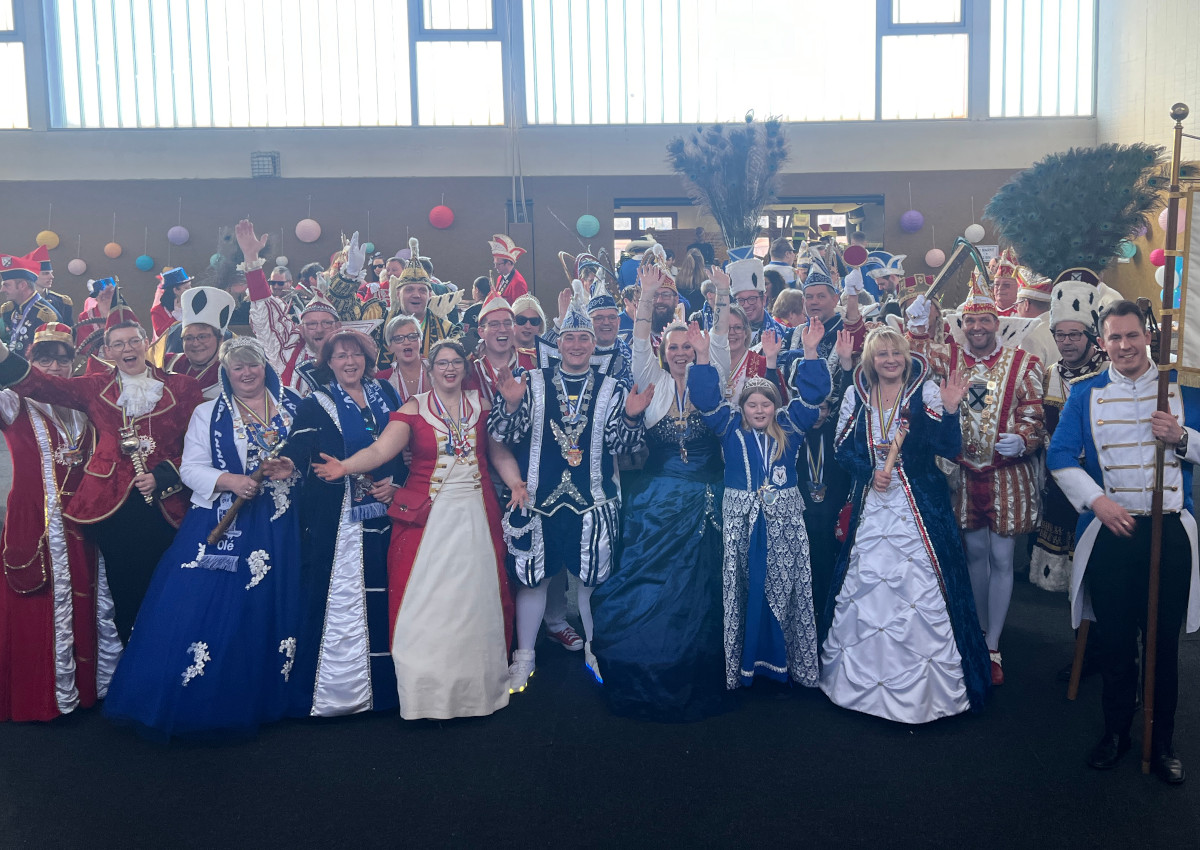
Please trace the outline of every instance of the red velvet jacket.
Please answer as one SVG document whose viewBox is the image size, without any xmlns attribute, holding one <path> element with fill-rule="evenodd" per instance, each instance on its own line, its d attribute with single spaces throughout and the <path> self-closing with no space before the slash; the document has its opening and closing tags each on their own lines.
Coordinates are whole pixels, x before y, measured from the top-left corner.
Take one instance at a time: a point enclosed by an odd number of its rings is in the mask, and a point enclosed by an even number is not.
<svg viewBox="0 0 1200 850">
<path fill-rule="evenodd" d="M 120 451 L 119 432 L 123 425 L 123 410 L 116 404 L 121 391 L 114 370 L 70 378 L 51 377 L 33 369 L 21 358 L 11 355 L 0 367 L 0 383 L 11 387 L 22 396 L 84 411 L 96 431 L 96 444 L 77 491 L 64 510 L 64 516 L 82 524 L 96 523 L 111 516 L 129 497 L 141 498 L 131 484 L 136 473 L 130 459 Z M 146 460 L 147 470 L 153 472 L 163 463 L 156 476 L 161 486 L 155 496 L 167 521 L 177 528 L 188 508 L 188 495 L 177 477 L 184 439 L 193 409 L 203 400 L 199 383 L 191 377 L 166 373 L 150 366 L 154 377 L 165 384 L 163 396 L 150 414 L 134 419 L 139 435 L 152 437 L 156 446 Z"/>
</svg>

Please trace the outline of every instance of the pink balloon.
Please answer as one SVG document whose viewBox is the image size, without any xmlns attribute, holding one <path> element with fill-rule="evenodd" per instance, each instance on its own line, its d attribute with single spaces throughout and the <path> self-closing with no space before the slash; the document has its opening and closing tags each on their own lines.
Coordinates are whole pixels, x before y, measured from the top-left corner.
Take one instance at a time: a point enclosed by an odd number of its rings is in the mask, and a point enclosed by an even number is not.
<svg viewBox="0 0 1200 850">
<path fill-rule="evenodd" d="M 1165 266 L 1165 251 L 1161 248 L 1156 248 L 1150 252 L 1149 257 L 1151 264 L 1157 267 Z"/>
<path fill-rule="evenodd" d="M 1179 210 L 1177 218 L 1177 233 L 1183 233 L 1186 228 L 1186 211 L 1182 206 Z M 1164 208 L 1160 213 L 1158 220 L 1159 226 L 1162 230 L 1166 231 L 1168 220 L 1168 209 Z"/>
<path fill-rule="evenodd" d="M 318 222 L 310 218 L 306 218 L 298 222 L 295 229 L 296 237 L 302 242 L 309 243 L 317 241 L 320 237 L 321 233 L 321 228 Z"/>
</svg>

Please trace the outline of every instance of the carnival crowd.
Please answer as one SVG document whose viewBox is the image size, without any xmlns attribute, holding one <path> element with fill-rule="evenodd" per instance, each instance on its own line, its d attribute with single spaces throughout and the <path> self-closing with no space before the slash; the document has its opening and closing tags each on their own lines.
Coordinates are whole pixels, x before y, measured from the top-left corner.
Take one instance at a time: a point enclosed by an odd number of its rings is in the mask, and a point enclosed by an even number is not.
<svg viewBox="0 0 1200 850">
<path fill-rule="evenodd" d="M 570 280 L 550 315 L 516 268 L 524 251 L 502 233 L 489 242 L 494 272 L 461 289 L 439 282 L 415 240 L 394 256 L 368 256 L 354 235 L 329 268 L 264 266 L 265 239 L 245 220 L 236 226 L 244 287 L 199 286 L 181 267 L 164 270 L 148 329 L 125 303 L 113 278 L 91 282 L 85 310 L 55 291 L 48 252 L 0 255 L 5 346 L 0 357 L 0 422 L 15 466 L 2 543 L 6 583 L 0 594 L 0 720 L 44 721 L 103 700 L 105 716 L 158 738 L 245 733 L 277 719 L 398 709 L 404 719 L 488 716 L 537 683 L 538 651 L 579 651 L 614 713 L 663 721 L 693 720 L 729 709 L 732 692 L 762 680 L 822 690 L 836 705 L 911 725 L 983 708 L 1007 674 L 1001 652 L 1018 540 L 1034 539 L 1030 580 L 1051 592 L 1069 591 L 1072 626 L 1092 619 L 1088 662 L 1103 675 L 1104 734 L 1087 757 L 1094 768 L 1113 767 L 1128 748 L 1138 685 L 1138 631 L 1145 626 L 1145 569 L 1156 445 L 1167 445 L 1153 767 L 1166 782 L 1184 781 L 1173 743 L 1179 628 L 1200 626 L 1190 477 L 1200 449 L 1190 391 L 1172 383 L 1170 413 L 1158 412 L 1146 315 L 1082 267 L 1048 278 L 1033 274 L 1010 252 L 972 273 L 969 297 L 957 306 L 926 297 L 933 279 L 904 271 L 905 256 L 866 250 L 856 265 L 834 239 L 774 240 L 765 259 L 739 247 L 720 265 L 704 243 L 675 258 L 651 237 L 633 241 L 615 267 L 586 251 L 563 262 Z M 582 635 L 568 621 L 568 590 L 574 593 Z"/>
</svg>

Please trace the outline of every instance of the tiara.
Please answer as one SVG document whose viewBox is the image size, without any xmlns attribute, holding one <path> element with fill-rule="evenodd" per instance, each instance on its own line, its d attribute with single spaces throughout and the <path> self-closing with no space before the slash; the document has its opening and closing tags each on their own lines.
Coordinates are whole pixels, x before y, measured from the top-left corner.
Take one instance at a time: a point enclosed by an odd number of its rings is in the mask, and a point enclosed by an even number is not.
<svg viewBox="0 0 1200 850">
<path fill-rule="evenodd" d="M 775 384 L 769 380 L 765 378 L 757 376 L 753 376 L 746 379 L 743 385 L 743 391 L 750 390 L 755 390 L 765 388 L 770 388 L 775 389 Z"/>
<path fill-rule="evenodd" d="M 251 336 L 236 336 L 223 343 L 226 354 L 238 349 L 250 347 L 265 355 L 265 349 L 261 342 L 255 337 Z"/>
</svg>

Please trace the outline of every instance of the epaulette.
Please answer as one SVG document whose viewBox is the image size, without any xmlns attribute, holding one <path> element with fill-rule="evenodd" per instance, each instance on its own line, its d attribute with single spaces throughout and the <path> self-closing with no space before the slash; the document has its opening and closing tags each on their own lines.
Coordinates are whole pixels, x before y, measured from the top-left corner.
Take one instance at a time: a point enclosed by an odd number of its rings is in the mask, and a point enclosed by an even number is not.
<svg viewBox="0 0 1200 850">
<path fill-rule="evenodd" d="M 47 302 L 43 298 L 43 303 L 38 306 L 38 317 L 41 321 L 41 323 L 60 322 L 60 318 L 58 312 Z"/>
<path fill-rule="evenodd" d="M 52 294 L 61 299 L 63 303 L 67 306 L 74 306 L 74 303 L 70 296 L 50 290 L 50 294 Z"/>
<path fill-rule="evenodd" d="M 1095 377 L 1105 370 L 1107 367 L 1107 363 L 1104 367 L 1088 373 L 1072 378 L 1067 378 L 1066 381 L 1069 386 L 1073 386 L 1075 384 Z"/>
<path fill-rule="evenodd" d="M 6 301 L 0 304 L 0 314 L 6 315 L 10 313 L 14 310 L 15 306 L 14 302 L 10 300 L 11 301 Z"/>
</svg>

